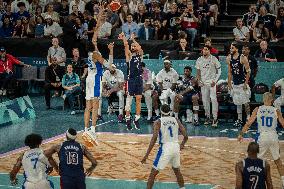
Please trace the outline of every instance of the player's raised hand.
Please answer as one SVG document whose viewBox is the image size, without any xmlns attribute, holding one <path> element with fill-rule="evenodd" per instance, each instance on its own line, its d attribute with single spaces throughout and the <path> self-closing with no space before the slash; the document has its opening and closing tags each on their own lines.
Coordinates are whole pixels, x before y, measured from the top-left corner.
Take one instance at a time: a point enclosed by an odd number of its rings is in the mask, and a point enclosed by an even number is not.
<svg viewBox="0 0 284 189">
<path fill-rule="evenodd" d="M 148 157 L 146 156 L 145 155 L 141 161 L 142 164 L 145 164 Z"/>
</svg>

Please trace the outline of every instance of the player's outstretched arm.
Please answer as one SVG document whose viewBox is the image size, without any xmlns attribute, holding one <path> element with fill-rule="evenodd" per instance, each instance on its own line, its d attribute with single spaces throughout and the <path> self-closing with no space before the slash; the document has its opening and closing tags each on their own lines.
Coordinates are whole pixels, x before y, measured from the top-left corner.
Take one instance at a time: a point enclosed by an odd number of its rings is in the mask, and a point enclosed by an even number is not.
<svg viewBox="0 0 284 189">
<path fill-rule="evenodd" d="M 270 165 L 267 160 L 266 162 L 265 160 L 265 168 L 266 176 L 265 180 L 266 178 L 266 183 L 267 189 L 273 189 L 273 187 L 271 175 Z"/>
<path fill-rule="evenodd" d="M 13 168 L 10 173 L 10 180 L 12 185 L 17 185 L 17 180 L 16 176 L 20 169 L 22 165 L 22 161 L 23 157 L 24 154 L 21 154 L 17 160 L 18 161 L 14 164 Z"/>
<path fill-rule="evenodd" d="M 236 163 L 235 167 L 236 179 L 236 185 L 235 189 L 242 189 L 243 180 L 242 177 L 242 170 L 243 166 L 241 161 L 237 163 Z"/>
<path fill-rule="evenodd" d="M 160 128 L 160 124 L 161 124 L 160 120 L 156 121 L 155 121 L 153 125 L 153 135 L 150 142 L 148 149 L 144 157 L 141 162 L 141 163 L 145 164 L 143 163 L 146 163 L 146 159 L 147 159 L 155 144 L 158 137 L 158 135 Z"/>
<path fill-rule="evenodd" d="M 241 141 L 243 137 L 243 134 L 246 133 L 249 128 L 253 123 L 256 119 L 257 118 L 257 114 L 258 108 L 259 107 L 255 108 L 251 116 L 247 122 L 244 126 L 242 130 L 239 134 L 238 136 L 238 140 Z"/>
<path fill-rule="evenodd" d="M 87 149 L 86 147 L 82 145 L 83 153 L 86 158 L 91 162 L 91 166 L 85 170 L 87 171 L 84 173 L 88 176 L 90 176 L 96 167 L 97 166 L 97 162 L 96 160 L 92 155 Z"/>
<path fill-rule="evenodd" d="M 179 119 L 176 119 L 178 123 L 179 127 L 179 130 L 180 132 L 183 136 L 183 140 L 181 144 L 180 145 L 180 149 L 183 149 L 186 142 L 187 142 L 188 138 L 187 132 L 185 128 L 182 123 L 181 123 Z"/>
<path fill-rule="evenodd" d="M 278 120 L 282 127 L 284 128 L 284 119 L 281 112 L 279 112 L 281 111 L 277 109 L 276 112 L 277 112 Z"/>
</svg>

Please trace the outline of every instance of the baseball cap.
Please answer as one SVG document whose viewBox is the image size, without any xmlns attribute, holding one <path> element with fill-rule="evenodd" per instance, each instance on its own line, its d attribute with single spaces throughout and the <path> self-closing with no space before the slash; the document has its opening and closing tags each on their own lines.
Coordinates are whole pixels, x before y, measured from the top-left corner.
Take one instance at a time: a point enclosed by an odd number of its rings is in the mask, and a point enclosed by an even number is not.
<svg viewBox="0 0 284 189">
<path fill-rule="evenodd" d="M 3 52 L 5 52 L 6 51 L 4 47 L 0 47 L 0 51 Z"/>
</svg>

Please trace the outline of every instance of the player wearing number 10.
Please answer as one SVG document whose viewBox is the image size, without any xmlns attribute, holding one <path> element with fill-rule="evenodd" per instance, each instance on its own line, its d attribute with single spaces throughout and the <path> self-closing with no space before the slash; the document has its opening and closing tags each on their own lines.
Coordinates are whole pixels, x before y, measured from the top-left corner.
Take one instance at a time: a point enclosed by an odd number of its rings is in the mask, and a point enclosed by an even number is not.
<svg viewBox="0 0 284 189">
<path fill-rule="evenodd" d="M 267 151 L 270 150 L 271 154 L 276 165 L 282 181 L 282 185 L 284 188 L 284 171 L 281 159 L 280 158 L 280 153 L 278 135 L 276 130 L 277 126 L 277 119 L 284 128 L 284 120 L 280 111 L 276 108 L 272 106 L 273 96 L 270 92 L 265 92 L 263 96 L 264 105 L 261 106 L 254 109 L 252 115 L 243 128 L 238 137 L 238 140 L 241 141 L 243 133 L 245 133 L 254 121 L 257 119 L 258 129 L 258 136 L 256 141 L 259 145 L 260 150 L 259 151 L 258 158 L 262 158 Z"/>
<path fill-rule="evenodd" d="M 85 175 L 90 176 L 97 164 L 96 161 L 89 151 L 87 150 L 85 146 L 75 141 L 77 134 L 76 130 L 71 128 L 67 130 L 66 135 L 67 140 L 62 143 L 63 144 L 56 145 L 52 147 L 48 150 L 46 152 L 47 157 L 52 157 L 53 154 L 56 153 L 58 154 L 60 163 L 59 164 L 59 169 L 60 181 L 61 189 L 86 189 L 85 179 Z M 84 174 L 83 159 L 83 155 L 90 161 L 92 165 L 87 169 Z"/>
</svg>

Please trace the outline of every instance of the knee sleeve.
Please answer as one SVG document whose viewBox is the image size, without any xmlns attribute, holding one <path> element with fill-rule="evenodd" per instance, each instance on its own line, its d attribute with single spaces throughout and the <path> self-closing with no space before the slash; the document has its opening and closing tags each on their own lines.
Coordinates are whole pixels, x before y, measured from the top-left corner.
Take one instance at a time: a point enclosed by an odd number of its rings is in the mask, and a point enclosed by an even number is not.
<svg viewBox="0 0 284 189">
<path fill-rule="evenodd" d="M 127 96 L 126 100 L 126 104 L 125 109 L 126 111 L 130 111 L 132 102 L 133 96 Z"/>
</svg>

